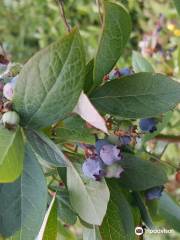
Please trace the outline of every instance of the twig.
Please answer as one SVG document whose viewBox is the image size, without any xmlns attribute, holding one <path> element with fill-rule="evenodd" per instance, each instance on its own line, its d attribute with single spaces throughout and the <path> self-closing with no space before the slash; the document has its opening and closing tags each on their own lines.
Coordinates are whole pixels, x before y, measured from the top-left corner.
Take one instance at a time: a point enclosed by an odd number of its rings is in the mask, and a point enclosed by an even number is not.
<svg viewBox="0 0 180 240">
<path fill-rule="evenodd" d="M 96 2 L 98 9 L 99 17 L 101 25 L 103 25 L 103 17 L 101 13 L 101 7 L 100 0 L 96 0 Z"/>
<path fill-rule="evenodd" d="M 172 167 L 173 168 L 178 169 L 178 166 L 176 166 L 167 160 L 162 160 L 158 157 L 152 154 L 147 152 L 151 158 L 157 161 L 158 162 L 163 163 L 161 164 L 166 164 Z"/>
<path fill-rule="evenodd" d="M 60 14 L 66 28 L 69 33 L 71 30 L 71 28 L 67 21 L 65 14 L 64 7 L 64 5 L 63 0 L 57 0 L 58 5 L 60 10 Z"/>
<path fill-rule="evenodd" d="M 180 143 L 180 136 L 168 135 L 157 135 L 155 138 L 155 140 L 164 141 L 165 142 L 176 143 Z"/>
</svg>

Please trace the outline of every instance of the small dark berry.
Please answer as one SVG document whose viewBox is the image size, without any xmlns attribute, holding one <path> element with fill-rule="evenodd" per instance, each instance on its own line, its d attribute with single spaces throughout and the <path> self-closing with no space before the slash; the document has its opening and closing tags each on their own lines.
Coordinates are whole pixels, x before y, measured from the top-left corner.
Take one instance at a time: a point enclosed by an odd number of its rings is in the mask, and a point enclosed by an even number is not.
<svg viewBox="0 0 180 240">
<path fill-rule="evenodd" d="M 145 195 L 147 200 L 152 200 L 160 198 L 162 194 L 162 192 L 164 188 L 163 186 L 157 186 L 159 187 L 155 187 L 148 190 L 147 191 Z"/>
<path fill-rule="evenodd" d="M 154 118 L 147 118 L 145 119 L 141 119 L 139 123 L 139 126 L 142 131 L 148 132 L 152 133 L 157 130 L 156 126 L 156 122 Z"/>
</svg>

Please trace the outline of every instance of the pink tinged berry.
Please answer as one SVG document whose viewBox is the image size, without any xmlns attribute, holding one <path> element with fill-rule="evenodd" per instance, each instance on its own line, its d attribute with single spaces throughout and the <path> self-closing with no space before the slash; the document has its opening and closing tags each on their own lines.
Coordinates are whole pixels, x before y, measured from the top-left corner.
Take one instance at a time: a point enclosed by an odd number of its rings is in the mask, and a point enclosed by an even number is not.
<svg viewBox="0 0 180 240">
<path fill-rule="evenodd" d="M 110 178 L 120 178 L 122 173 L 124 172 L 124 169 L 118 164 L 116 163 L 110 166 L 107 166 L 106 170 L 106 174 L 105 177 Z"/>
<path fill-rule="evenodd" d="M 111 144 L 107 144 L 103 146 L 100 151 L 100 157 L 105 164 L 107 165 L 111 165 L 116 162 L 122 159 L 121 153 L 120 149 L 116 146 Z"/>
<path fill-rule="evenodd" d="M 5 84 L 5 85 L 3 89 L 3 94 L 6 99 L 11 100 L 12 100 L 13 96 L 14 88 L 14 84 L 10 83 L 9 83 Z"/>
<path fill-rule="evenodd" d="M 82 168 L 82 170 L 85 176 L 86 176 L 93 179 L 99 181 L 97 180 L 101 180 L 101 176 L 102 177 L 104 172 L 103 168 L 103 164 L 101 160 L 99 158 L 91 159 L 93 158 L 89 158 L 83 163 Z"/>
</svg>

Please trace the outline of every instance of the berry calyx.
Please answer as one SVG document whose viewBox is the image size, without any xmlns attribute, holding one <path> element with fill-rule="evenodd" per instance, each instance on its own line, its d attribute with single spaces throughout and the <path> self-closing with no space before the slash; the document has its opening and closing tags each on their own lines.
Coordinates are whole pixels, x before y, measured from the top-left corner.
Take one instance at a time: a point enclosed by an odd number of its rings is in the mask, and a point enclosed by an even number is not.
<svg viewBox="0 0 180 240">
<path fill-rule="evenodd" d="M 139 126 L 142 131 L 148 132 L 152 133 L 157 130 L 156 123 L 155 119 L 153 118 L 147 118 L 145 119 L 141 119 L 139 123 Z"/>
</svg>

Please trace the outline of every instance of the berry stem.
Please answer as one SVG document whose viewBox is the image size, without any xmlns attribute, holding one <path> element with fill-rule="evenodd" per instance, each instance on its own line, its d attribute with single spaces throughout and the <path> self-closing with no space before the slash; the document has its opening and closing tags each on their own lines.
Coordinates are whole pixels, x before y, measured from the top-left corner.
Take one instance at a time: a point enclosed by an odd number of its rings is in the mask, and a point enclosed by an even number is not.
<svg viewBox="0 0 180 240">
<path fill-rule="evenodd" d="M 67 21 L 64 9 L 64 5 L 63 0 L 57 0 L 58 5 L 60 10 L 60 14 L 65 26 L 65 27 L 69 33 L 71 30 L 71 28 Z"/>
</svg>

